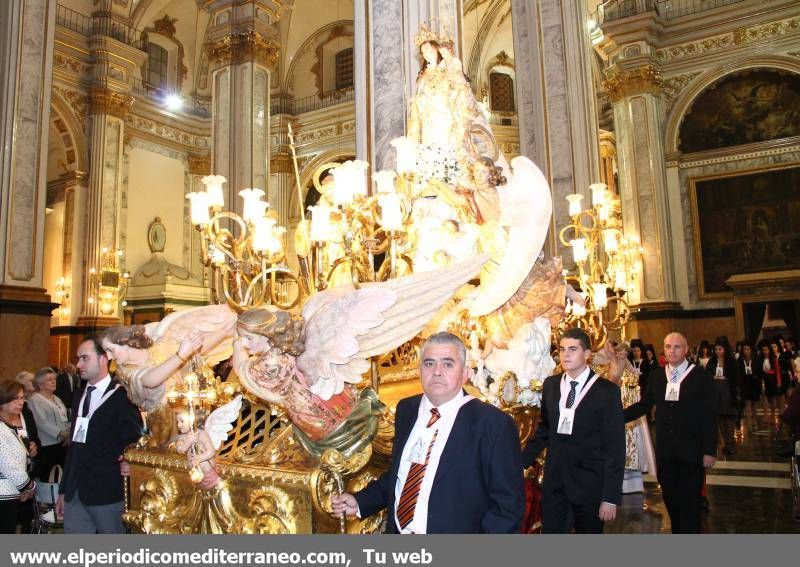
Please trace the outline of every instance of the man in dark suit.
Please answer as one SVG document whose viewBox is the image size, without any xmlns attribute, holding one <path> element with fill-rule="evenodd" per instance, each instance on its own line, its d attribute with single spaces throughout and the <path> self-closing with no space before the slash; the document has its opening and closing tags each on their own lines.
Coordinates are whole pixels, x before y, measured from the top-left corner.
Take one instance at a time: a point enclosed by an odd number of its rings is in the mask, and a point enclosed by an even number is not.
<svg viewBox="0 0 800 567">
<path fill-rule="evenodd" d="M 121 517 L 123 512 L 123 480 L 120 469 L 120 461 L 125 448 L 141 436 L 142 421 L 138 410 L 128 399 L 125 389 L 109 375 L 107 356 L 98 338 L 89 338 L 80 345 L 77 352 L 78 370 L 87 384 L 82 396 L 73 396 L 71 441 L 68 449 L 64 474 L 60 485 L 56 511 L 64 514 L 64 533 L 125 533 Z"/>
<path fill-rule="evenodd" d="M 701 520 L 701 494 L 705 470 L 714 467 L 717 444 L 717 425 L 714 401 L 713 377 L 701 367 L 690 364 L 686 358 L 688 347 L 685 337 L 679 333 L 670 333 L 664 340 L 664 350 L 668 366 L 653 368 L 644 397 L 638 402 L 625 409 L 625 420 L 631 421 L 649 412 L 654 404 L 656 408 L 656 457 L 658 482 L 661 486 L 663 499 L 670 517 L 672 533 L 699 533 Z"/>
<path fill-rule="evenodd" d="M 61 399 L 66 408 L 71 408 L 72 404 L 73 396 L 79 396 L 82 394 L 80 377 L 75 366 L 71 363 L 66 365 L 63 372 L 57 375 L 57 381 L 55 395 Z"/>
<path fill-rule="evenodd" d="M 616 515 L 616 506 L 620 503 L 625 459 L 625 432 L 620 390 L 615 384 L 596 375 L 587 364 L 591 356 L 590 339 L 583 330 L 575 328 L 565 332 L 560 342 L 559 355 L 564 374 L 554 375 L 545 380 L 542 394 L 541 421 L 523 453 L 523 464 L 530 467 L 543 449 L 547 448 L 542 491 L 542 530 L 546 533 L 602 533 L 604 522 L 613 520 Z"/>
<path fill-rule="evenodd" d="M 428 339 L 422 349 L 420 372 L 424 394 L 402 400 L 397 404 L 391 466 L 387 472 L 354 495 L 345 493 L 332 498 L 334 513 L 367 517 L 385 508 L 388 512 L 387 533 L 519 533 L 524 509 L 524 489 L 518 432 L 511 418 L 499 410 L 467 395 L 462 388 L 472 372 L 466 365 L 466 349 L 458 337 L 448 333 L 438 333 Z"/>
</svg>

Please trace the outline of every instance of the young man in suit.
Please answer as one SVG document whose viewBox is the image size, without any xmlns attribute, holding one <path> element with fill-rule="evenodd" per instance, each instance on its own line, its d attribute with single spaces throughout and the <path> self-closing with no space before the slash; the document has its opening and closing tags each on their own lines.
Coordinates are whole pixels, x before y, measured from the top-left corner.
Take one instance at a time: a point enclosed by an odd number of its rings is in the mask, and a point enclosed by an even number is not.
<svg viewBox="0 0 800 567">
<path fill-rule="evenodd" d="M 120 462 L 125 448 L 140 437 L 142 425 L 139 411 L 128 399 L 125 389 L 110 376 L 108 370 L 108 359 L 99 339 L 94 337 L 84 341 L 77 350 L 78 371 L 87 384 L 81 396 L 74 396 L 72 407 L 72 419 L 71 442 L 68 449 L 64 474 L 59 489 L 56 513 L 64 515 L 64 533 L 124 533 L 123 516 L 123 480 L 120 468 Z"/>
<path fill-rule="evenodd" d="M 658 482 L 661 486 L 663 499 L 670 517 L 672 533 L 699 533 L 701 520 L 701 500 L 700 495 L 704 478 L 704 470 L 714 467 L 717 444 L 717 420 L 715 410 L 713 377 L 703 368 L 690 363 L 686 358 L 688 347 L 685 337 L 679 333 L 671 333 L 664 338 L 664 350 L 667 361 L 666 368 L 657 367 L 652 371 L 644 397 L 638 402 L 625 409 L 625 420 L 631 421 L 650 412 L 652 406 L 656 406 L 656 458 Z"/>
<path fill-rule="evenodd" d="M 427 340 L 421 351 L 420 377 L 424 394 L 402 400 L 397 404 L 391 466 L 387 472 L 354 495 L 345 493 L 332 498 L 334 513 L 367 517 L 385 508 L 388 512 L 387 533 L 519 533 L 524 509 L 524 489 L 518 432 L 511 418 L 499 410 L 466 394 L 462 388 L 470 376 L 470 368 L 466 366 L 466 350 L 460 339 L 449 333 L 438 333 Z"/>
<path fill-rule="evenodd" d="M 565 332 L 560 342 L 559 351 L 560 360 L 564 373 L 548 377 L 543 384 L 541 419 L 533 437 L 528 443 L 523 453 L 523 462 L 526 467 L 531 466 L 542 450 L 547 449 L 542 490 L 542 530 L 546 533 L 602 533 L 604 522 L 614 520 L 621 497 L 625 456 L 625 432 L 620 390 L 615 384 L 596 375 L 587 364 L 591 356 L 590 339 L 582 329 L 574 328 Z"/>
</svg>

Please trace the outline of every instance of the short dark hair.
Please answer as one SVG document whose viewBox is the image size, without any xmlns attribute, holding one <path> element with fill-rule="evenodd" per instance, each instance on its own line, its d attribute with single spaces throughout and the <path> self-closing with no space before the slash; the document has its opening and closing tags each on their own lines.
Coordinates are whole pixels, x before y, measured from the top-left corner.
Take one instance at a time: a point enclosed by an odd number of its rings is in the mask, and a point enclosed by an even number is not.
<svg viewBox="0 0 800 567">
<path fill-rule="evenodd" d="M 579 341 L 583 350 L 587 350 L 591 349 L 591 340 L 587 333 L 583 329 L 576 327 L 569 329 L 562 335 L 562 339 L 573 339 Z"/>
<path fill-rule="evenodd" d="M 0 405 L 4 405 L 18 398 L 19 394 L 24 392 L 23 386 L 18 382 L 11 380 L 6 380 L 0 383 Z"/>
<path fill-rule="evenodd" d="M 106 353 L 104 348 L 103 348 L 101 339 L 98 335 L 94 335 L 85 338 L 81 344 L 88 342 L 92 342 L 95 351 L 98 357 L 103 356 L 107 357 L 107 353 Z"/>
</svg>

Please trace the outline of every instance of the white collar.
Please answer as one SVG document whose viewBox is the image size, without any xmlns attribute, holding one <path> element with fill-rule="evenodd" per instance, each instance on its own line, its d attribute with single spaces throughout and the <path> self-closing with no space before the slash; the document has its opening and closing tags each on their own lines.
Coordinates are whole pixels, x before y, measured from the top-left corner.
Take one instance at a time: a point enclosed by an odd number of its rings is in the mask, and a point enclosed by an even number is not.
<svg viewBox="0 0 800 567">
<path fill-rule="evenodd" d="M 689 360 L 685 359 L 677 368 L 679 376 L 685 372 L 689 365 Z M 666 371 L 668 379 L 671 374 L 672 374 L 673 368 L 669 363 L 666 366 Z"/>
<path fill-rule="evenodd" d="M 100 394 L 101 396 L 105 393 L 111 382 L 111 376 L 107 374 L 105 377 L 93 385 Z M 87 382 L 87 388 L 92 385 Z"/>
<path fill-rule="evenodd" d="M 579 376 L 575 378 L 571 377 L 568 373 L 564 372 L 564 376 L 566 379 L 568 385 L 570 381 L 577 381 L 576 391 L 579 392 L 583 389 L 586 383 L 589 378 L 591 372 L 591 368 L 587 365 L 586 367 Z"/>
<path fill-rule="evenodd" d="M 427 396 L 423 394 L 421 406 L 421 410 L 424 415 L 428 417 L 432 408 L 436 407 L 440 411 L 440 416 L 444 416 L 452 412 L 457 412 L 463 404 L 463 399 L 465 396 L 463 389 L 459 389 L 456 395 L 448 401 L 438 406 L 434 406 Z"/>
</svg>

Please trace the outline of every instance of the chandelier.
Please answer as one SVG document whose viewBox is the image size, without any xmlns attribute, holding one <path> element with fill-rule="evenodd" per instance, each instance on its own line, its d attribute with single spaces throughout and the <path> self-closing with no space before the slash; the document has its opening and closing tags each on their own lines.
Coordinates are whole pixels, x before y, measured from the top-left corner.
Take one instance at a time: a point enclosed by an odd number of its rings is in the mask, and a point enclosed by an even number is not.
<svg viewBox="0 0 800 567">
<path fill-rule="evenodd" d="M 631 316 L 625 294 L 638 282 L 643 251 L 638 239 L 623 234 L 620 200 L 612 195 L 603 182 L 590 185 L 592 204 L 590 209 L 582 210 L 583 195 L 577 194 L 567 195 L 571 223 L 559 231 L 559 239 L 564 246 L 571 248 L 575 266 L 572 272 L 565 270 L 565 278 L 579 290 L 585 304 L 568 300 L 562 330 L 576 326 L 585 329 L 593 339 L 595 348 L 599 348 L 606 342 L 608 329 L 620 331 L 621 340 L 625 341 L 625 326 Z"/>
<path fill-rule="evenodd" d="M 101 251 L 100 269 L 93 268 L 89 269 L 89 284 L 90 294 L 86 301 L 91 305 L 96 303 L 100 314 L 107 316 L 113 315 L 118 308 L 127 306 L 126 297 L 130 281 L 130 273 L 120 271 L 119 262 L 124 254 L 123 250 L 112 251 L 104 246 Z"/>
</svg>

